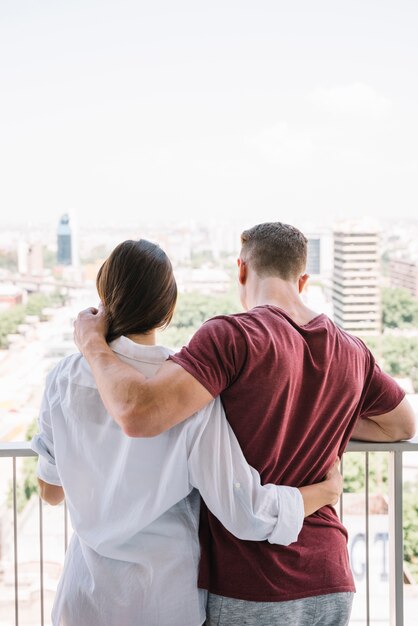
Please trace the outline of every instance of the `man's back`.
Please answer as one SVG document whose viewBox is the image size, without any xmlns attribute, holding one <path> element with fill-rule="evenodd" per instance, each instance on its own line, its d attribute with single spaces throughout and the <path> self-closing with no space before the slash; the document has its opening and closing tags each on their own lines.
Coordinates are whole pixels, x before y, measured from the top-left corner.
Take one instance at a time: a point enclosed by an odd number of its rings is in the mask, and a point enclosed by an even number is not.
<svg viewBox="0 0 418 626">
<path fill-rule="evenodd" d="M 298 326 L 281 308 L 264 304 L 242 314 L 215 318 L 204 325 L 186 348 L 172 359 L 190 373 L 214 396 L 221 394 L 227 416 L 249 462 L 259 470 L 264 482 L 301 486 L 324 478 L 334 458 L 343 452 L 358 417 L 388 412 L 400 403 L 404 392 L 375 366 L 373 358 L 361 341 L 341 331 L 325 315 L 319 315 L 303 326 Z M 202 552 L 200 584 L 214 593 L 244 600 L 281 601 L 354 589 L 346 548 L 346 532 L 331 506 L 306 519 L 299 541 L 286 548 L 236 540 L 205 510 L 201 516 L 201 538 Z"/>
</svg>

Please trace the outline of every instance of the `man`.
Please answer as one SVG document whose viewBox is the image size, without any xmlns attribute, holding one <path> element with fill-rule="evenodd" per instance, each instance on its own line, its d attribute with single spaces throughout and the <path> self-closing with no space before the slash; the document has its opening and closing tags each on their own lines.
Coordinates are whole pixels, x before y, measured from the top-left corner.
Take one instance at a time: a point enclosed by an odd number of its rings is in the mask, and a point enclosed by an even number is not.
<svg viewBox="0 0 418 626">
<path fill-rule="evenodd" d="M 92 309 L 80 314 L 76 326 L 76 342 L 91 366 L 103 400 L 109 412 L 128 435 L 144 437 L 156 435 L 188 417 L 220 393 L 230 423 L 249 462 L 259 470 L 263 481 L 299 486 L 320 480 L 331 466 L 333 459 L 344 451 L 350 436 L 365 440 L 389 441 L 413 437 L 415 430 L 414 415 L 400 388 L 377 367 L 371 354 L 361 341 L 340 330 L 324 315 L 318 315 L 303 304 L 300 295 L 309 277 L 305 274 L 307 240 L 296 228 L 280 223 L 259 224 L 242 234 L 242 247 L 238 265 L 239 289 L 245 313 L 214 318 L 205 323 L 186 347 L 164 364 L 155 377 L 147 380 L 115 357 L 105 343 L 106 320 Z M 354 588 L 346 547 L 346 532 L 331 506 L 306 519 L 297 543 L 286 547 L 236 540 L 203 506 L 200 531 L 201 543 L 200 585 L 209 590 L 208 624 L 244 624 L 261 626 L 275 624 L 334 626 L 348 622 Z"/>
</svg>

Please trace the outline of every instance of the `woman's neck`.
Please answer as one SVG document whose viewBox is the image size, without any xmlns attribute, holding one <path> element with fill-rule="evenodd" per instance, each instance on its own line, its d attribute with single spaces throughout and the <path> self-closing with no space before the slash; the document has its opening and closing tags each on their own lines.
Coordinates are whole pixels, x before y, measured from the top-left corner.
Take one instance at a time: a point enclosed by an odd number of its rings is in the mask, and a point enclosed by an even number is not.
<svg viewBox="0 0 418 626">
<path fill-rule="evenodd" d="M 146 345 L 155 345 L 156 343 L 156 333 L 155 328 L 147 333 L 140 334 L 128 335 L 128 338 L 134 342 L 139 344 Z"/>
</svg>

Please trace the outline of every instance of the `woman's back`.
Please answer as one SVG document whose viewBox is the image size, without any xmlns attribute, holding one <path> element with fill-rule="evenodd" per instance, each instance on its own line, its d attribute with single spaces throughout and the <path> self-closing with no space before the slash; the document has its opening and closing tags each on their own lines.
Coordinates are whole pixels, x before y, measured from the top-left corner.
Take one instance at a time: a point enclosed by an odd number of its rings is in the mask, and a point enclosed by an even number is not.
<svg viewBox="0 0 418 626">
<path fill-rule="evenodd" d="M 102 625 L 131 624 L 150 626 L 154 624 L 196 626 L 204 622 L 204 593 L 197 590 L 197 569 L 199 554 L 197 535 L 199 496 L 195 491 L 187 498 L 191 491 L 188 470 L 188 443 L 202 420 L 199 415 L 157 437 L 149 439 L 129 439 L 108 415 L 102 403 L 89 367 L 81 355 L 74 355 L 60 362 L 49 378 L 40 420 L 42 434 L 34 441 L 35 449 L 43 448 L 40 460 L 39 476 L 49 483 L 62 484 L 75 534 L 70 545 L 64 572 L 57 595 L 54 611 L 54 624 Z M 123 336 L 110 344 L 116 353 L 147 376 L 152 376 L 171 352 L 163 347 L 139 345 Z M 52 457 L 48 459 L 44 449 L 48 449 Z"/>
</svg>

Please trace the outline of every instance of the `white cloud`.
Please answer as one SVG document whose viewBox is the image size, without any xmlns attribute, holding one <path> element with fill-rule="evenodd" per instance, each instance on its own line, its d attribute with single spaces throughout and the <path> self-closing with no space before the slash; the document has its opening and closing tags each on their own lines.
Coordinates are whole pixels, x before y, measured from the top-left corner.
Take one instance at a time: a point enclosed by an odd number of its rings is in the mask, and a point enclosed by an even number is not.
<svg viewBox="0 0 418 626">
<path fill-rule="evenodd" d="M 266 157 L 279 164 L 292 165 L 297 165 L 306 161 L 311 157 L 314 149 L 312 138 L 310 133 L 296 130 L 290 126 L 286 121 L 280 121 L 272 127 L 265 129 L 256 135 L 253 140 L 261 154 Z"/>
<path fill-rule="evenodd" d="M 309 100 L 320 109 L 328 113 L 338 116 L 347 116 L 383 119 L 389 115 L 392 107 L 392 104 L 390 100 L 377 92 L 374 88 L 369 85 L 361 83 L 355 83 L 353 84 L 337 86 L 328 88 L 318 87 L 309 95 Z"/>
</svg>

